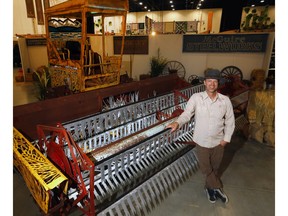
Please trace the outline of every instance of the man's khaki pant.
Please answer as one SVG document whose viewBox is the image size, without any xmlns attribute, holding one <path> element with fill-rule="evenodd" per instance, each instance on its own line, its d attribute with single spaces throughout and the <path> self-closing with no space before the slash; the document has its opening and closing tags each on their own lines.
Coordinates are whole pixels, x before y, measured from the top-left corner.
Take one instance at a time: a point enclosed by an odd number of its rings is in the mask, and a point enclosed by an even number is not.
<svg viewBox="0 0 288 216">
<path fill-rule="evenodd" d="M 224 151 L 224 147 L 219 144 L 219 145 L 213 148 L 209 148 L 201 147 L 200 145 L 196 144 L 196 151 L 199 162 L 201 172 L 205 175 L 206 178 L 205 187 L 210 189 L 221 188 L 222 188 L 222 184 L 219 176 L 218 175 L 219 166 L 220 166 L 223 157 Z"/>
</svg>

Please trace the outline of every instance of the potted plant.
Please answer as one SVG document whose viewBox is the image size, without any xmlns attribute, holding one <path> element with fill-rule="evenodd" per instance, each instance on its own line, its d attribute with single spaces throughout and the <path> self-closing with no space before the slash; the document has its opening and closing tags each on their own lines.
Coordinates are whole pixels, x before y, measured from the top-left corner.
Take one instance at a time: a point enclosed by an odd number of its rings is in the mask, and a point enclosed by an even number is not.
<svg viewBox="0 0 288 216">
<path fill-rule="evenodd" d="M 50 75 L 48 67 L 44 66 L 41 66 L 35 71 L 34 72 L 35 75 L 34 76 L 35 83 L 38 88 L 39 92 L 39 96 L 37 98 L 40 100 L 45 100 L 48 92 L 48 90 L 51 86 L 51 82 Z"/>
<path fill-rule="evenodd" d="M 162 72 L 167 62 L 167 59 L 162 57 L 160 54 L 160 48 L 158 48 L 157 52 L 157 56 L 153 56 L 150 60 L 151 71 L 150 72 L 151 77 L 155 77 L 159 76 Z"/>
</svg>

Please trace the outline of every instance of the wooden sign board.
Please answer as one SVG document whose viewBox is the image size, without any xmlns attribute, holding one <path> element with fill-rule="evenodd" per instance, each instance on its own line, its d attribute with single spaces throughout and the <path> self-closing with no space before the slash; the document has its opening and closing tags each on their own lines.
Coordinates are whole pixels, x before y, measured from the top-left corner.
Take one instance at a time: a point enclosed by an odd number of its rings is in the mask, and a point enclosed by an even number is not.
<svg viewBox="0 0 288 216">
<path fill-rule="evenodd" d="M 123 54 L 148 54 L 149 44 L 149 37 L 147 36 L 125 36 L 124 45 L 124 49 Z M 114 54 L 119 54 L 121 53 L 122 37 L 120 36 L 114 36 L 113 42 L 114 48 Z"/>
<path fill-rule="evenodd" d="M 183 47 L 182 51 L 185 52 L 265 52 L 268 38 L 268 34 L 209 34 L 205 35 L 183 35 Z"/>
</svg>

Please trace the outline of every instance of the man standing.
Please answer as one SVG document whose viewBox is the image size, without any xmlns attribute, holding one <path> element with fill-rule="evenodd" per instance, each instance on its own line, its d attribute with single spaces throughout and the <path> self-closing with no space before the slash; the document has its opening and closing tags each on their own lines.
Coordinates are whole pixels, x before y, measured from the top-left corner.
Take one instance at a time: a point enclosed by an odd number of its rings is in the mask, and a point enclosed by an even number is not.
<svg viewBox="0 0 288 216">
<path fill-rule="evenodd" d="M 210 69 L 206 70 L 204 79 L 205 91 L 193 94 L 188 101 L 184 112 L 180 115 L 176 121 L 166 126 L 166 128 L 172 128 L 171 132 L 175 131 L 190 120 L 192 116 L 194 116 L 195 122 L 195 127 L 193 136 L 193 140 L 196 144 L 196 152 L 200 167 L 201 172 L 203 173 L 206 179 L 205 185 L 205 189 L 208 199 L 211 203 L 215 203 L 217 198 L 220 198 L 224 203 L 228 203 L 228 197 L 224 192 L 222 183 L 218 174 L 219 167 L 223 157 L 224 151 L 224 147 L 230 142 L 235 126 L 235 120 L 232 103 L 228 97 L 217 92 L 219 82 L 221 78 L 219 70 Z"/>
</svg>

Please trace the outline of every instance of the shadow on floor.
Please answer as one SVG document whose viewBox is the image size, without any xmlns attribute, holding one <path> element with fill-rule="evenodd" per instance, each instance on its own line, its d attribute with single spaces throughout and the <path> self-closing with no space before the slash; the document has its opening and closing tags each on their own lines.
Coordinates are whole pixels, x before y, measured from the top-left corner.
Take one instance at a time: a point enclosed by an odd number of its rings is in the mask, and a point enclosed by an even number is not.
<svg viewBox="0 0 288 216">
<path fill-rule="evenodd" d="M 221 177 L 222 175 L 229 166 L 231 163 L 237 151 L 241 149 L 244 145 L 247 140 L 241 133 L 242 132 L 235 132 L 238 134 L 233 135 L 233 136 L 230 143 L 225 147 L 223 158 L 219 169 L 219 176 Z"/>
</svg>

